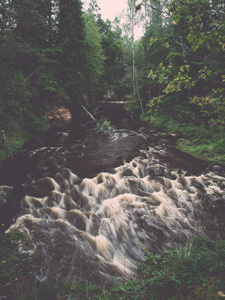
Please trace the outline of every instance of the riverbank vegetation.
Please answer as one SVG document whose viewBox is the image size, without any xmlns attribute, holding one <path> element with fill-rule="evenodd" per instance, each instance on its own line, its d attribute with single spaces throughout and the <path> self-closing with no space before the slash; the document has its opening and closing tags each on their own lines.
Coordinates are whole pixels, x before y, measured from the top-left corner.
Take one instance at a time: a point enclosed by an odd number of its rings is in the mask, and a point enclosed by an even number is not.
<svg viewBox="0 0 225 300">
<path fill-rule="evenodd" d="M 155 255 L 147 252 L 143 246 L 142 248 L 145 253 L 146 257 L 143 262 L 138 263 L 138 270 L 137 279 L 115 284 L 110 290 L 90 283 L 78 283 L 74 282 L 70 287 L 70 293 L 67 295 L 68 299 L 73 299 L 73 297 L 81 299 L 172 299 L 219 299 L 225 296 L 223 293 L 224 285 L 225 266 L 224 259 L 225 258 L 224 241 L 214 241 L 202 238 L 196 238 L 194 241 L 190 242 L 184 247 L 163 252 L 163 253 Z"/>
<path fill-rule="evenodd" d="M 58 106 L 64 106 L 69 109 L 72 115 L 73 125 L 78 128 L 82 121 L 87 109 L 109 89 L 119 90 L 119 84 L 121 80 L 122 58 L 122 33 L 118 21 L 112 22 L 102 20 L 94 3 L 91 4 L 89 9 L 85 14 L 82 8 L 81 0 L 59 1 L 52 0 L 44 1 L 27 0 L 22 4 L 17 1 L 3 0 L 1 4 L 0 13 L 0 80 L 0 160 L 13 155 L 26 141 L 42 136 L 51 125 L 51 121 L 48 117 L 49 113 Z"/>
<path fill-rule="evenodd" d="M 78 129 L 86 112 L 83 107 L 90 109 L 108 91 L 113 90 L 118 99 L 130 94 L 126 109 L 135 119 L 140 119 L 149 126 L 157 126 L 177 135 L 177 147 L 203 159 L 225 163 L 225 21 L 225 6 L 223 0 L 194 0 L 128 1 L 128 25 L 123 32 L 118 18 L 114 22 L 102 20 L 97 1 L 92 0 L 89 9 L 84 13 L 80 0 L 57 1 L 53 0 L 26 0 L 22 6 L 19 0 L 2 0 L 0 14 L 0 160 L 13 155 L 29 140 L 41 136 L 52 125 L 47 112 L 60 105 L 68 107 L 72 115 L 73 126 Z M 225 297 L 225 244 L 224 240 L 195 239 L 183 248 L 170 250 L 154 255 L 146 252 L 145 248 L 146 259 L 138 264 L 138 273 L 136 279 L 124 282 L 117 278 L 112 287 L 77 280 L 69 281 L 58 289 L 45 284 L 39 287 L 31 283 L 29 292 L 17 290 L 19 279 L 23 280 L 21 273 L 21 254 L 12 250 L 19 237 L 1 236 L 0 252 L 1 256 L 1 284 L 12 287 L 10 299 L 158 299 L 220 299 Z M 134 27 L 138 19 L 143 20 L 145 32 L 141 39 L 134 41 Z M 106 129 L 110 126 L 109 121 L 101 119 L 98 124 L 98 131 Z"/>
<path fill-rule="evenodd" d="M 224 5 L 222 0 L 214 1 L 205 0 L 173 1 L 144 1 L 128 0 L 128 10 L 124 13 L 127 23 L 123 28 L 118 17 L 113 22 L 103 20 L 97 1 L 92 0 L 88 10 L 83 12 L 81 0 L 70 0 L 66 6 L 62 1 L 36 1 L 26 0 L 26 5 L 20 6 L 18 2 L 3 0 L 1 10 L 0 63 L 1 67 L 0 98 L 0 113 L 1 139 L 0 159 L 13 155 L 26 141 L 40 136 L 52 125 L 47 113 L 59 105 L 63 105 L 71 111 L 74 127 L 78 127 L 86 113 L 85 108 L 91 109 L 93 103 L 102 98 L 105 92 L 113 90 L 117 100 L 126 95 L 131 96 L 126 108 L 131 114 L 152 126 L 157 125 L 176 133 L 188 141 L 179 143 L 178 147 L 194 155 L 224 163 L 225 159 L 224 149 L 225 109 L 224 96 L 225 92 L 224 57 L 225 42 L 224 13 Z M 144 36 L 138 40 L 134 41 L 134 29 L 141 20 L 144 27 Z"/>
<path fill-rule="evenodd" d="M 142 39 L 136 42 L 135 66 L 138 85 L 134 92 L 135 98 L 128 104 L 127 108 L 130 112 L 135 111 L 141 113 L 141 119 L 154 125 L 158 125 L 186 139 L 177 145 L 182 149 L 202 158 L 216 160 L 224 163 L 225 159 L 224 147 L 225 143 L 225 107 L 224 96 L 225 92 L 224 71 L 225 46 L 224 7 L 224 1 L 190 0 L 188 1 L 143 1 L 135 8 L 150 17 L 145 20 L 145 33 Z M 144 114 L 140 105 L 141 98 L 144 109 Z"/>
<path fill-rule="evenodd" d="M 32 299 L 45 300 L 100 299 L 105 299 L 109 300 L 114 299 L 178 299 L 193 299 L 206 300 L 221 299 L 225 296 L 224 291 L 225 269 L 225 241 L 220 239 L 215 240 L 211 240 L 207 238 L 195 238 L 186 245 L 180 248 L 165 251 L 159 254 L 154 254 L 148 253 L 143 245 L 139 245 L 145 253 L 145 260 L 138 263 L 138 270 L 136 276 L 128 281 L 117 277 L 114 282 L 103 282 L 98 284 L 91 282 L 83 281 L 78 278 L 69 278 L 57 285 L 52 285 L 47 282 L 36 284 L 29 278 L 23 276 L 22 255 L 17 252 L 12 252 L 15 243 L 19 236 L 6 235 L 0 248 L 1 254 L 4 254 L 4 259 L 1 263 L 1 283 L 6 282 L 5 289 L 11 300 L 24 300 Z M 6 254 L 3 246 L 7 246 L 10 251 Z M 7 269 L 11 264 L 11 270 Z"/>
</svg>

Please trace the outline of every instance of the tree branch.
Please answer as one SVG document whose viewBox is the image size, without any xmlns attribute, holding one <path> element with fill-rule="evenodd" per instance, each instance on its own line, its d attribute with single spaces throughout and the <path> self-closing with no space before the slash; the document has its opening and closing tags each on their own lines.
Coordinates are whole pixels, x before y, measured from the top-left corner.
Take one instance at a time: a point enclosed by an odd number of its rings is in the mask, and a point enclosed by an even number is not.
<svg viewBox="0 0 225 300">
<path fill-rule="evenodd" d="M 154 10 L 161 12 L 161 13 L 169 15 L 169 13 L 165 11 L 164 11 L 152 6 L 152 5 L 147 3 L 147 0 L 142 0 L 142 2 L 140 4 L 136 5 L 136 12 L 141 9 L 141 5 L 144 5 L 149 7 Z"/>
</svg>

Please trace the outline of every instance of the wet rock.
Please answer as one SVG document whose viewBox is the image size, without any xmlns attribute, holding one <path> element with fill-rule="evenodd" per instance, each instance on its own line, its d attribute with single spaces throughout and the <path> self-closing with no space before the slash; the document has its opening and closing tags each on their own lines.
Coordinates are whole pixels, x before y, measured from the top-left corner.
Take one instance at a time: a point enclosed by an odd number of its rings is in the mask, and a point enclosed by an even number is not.
<svg viewBox="0 0 225 300">
<path fill-rule="evenodd" d="M 138 129 L 138 132 L 141 133 L 145 132 L 145 128 L 143 127 L 142 127 Z"/>
<path fill-rule="evenodd" d="M 4 186 L 0 186 L 0 207 L 8 204 L 13 202 L 13 194 L 14 188 L 11 186 L 2 185 Z"/>
<path fill-rule="evenodd" d="M 135 176 L 136 177 L 136 175 L 134 175 L 133 171 L 131 169 L 127 168 L 128 169 L 123 170 L 123 173 L 122 171 L 121 177 L 131 176 Z"/>
<path fill-rule="evenodd" d="M 155 166 L 148 167 L 146 171 L 147 171 L 147 175 L 150 175 L 152 177 L 160 177 L 164 176 L 164 172 L 165 170 L 163 166 L 159 165 L 155 165 Z"/>
<path fill-rule="evenodd" d="M 212 171 L 217 175 L 224 175 L 224 171 L 222 167 L 218 165 L 213 165 L 212 167 Z"/>
<path fill-rule="evenodd" d="M 192 185 L 197 188 L 203 190 L 204 190 L 204 185 L 200 182 L 196 180 L 193 180 Z"/>
<path fill-rule="evenodd" d="M 213 199 L 213 201 L 211 203 L 212 207 L 219 209 L 221 213 L 222 212 L 225 213 L 225 195 L 221 195 L 215 199 Z"/>
<path fill-rule="evenodd" d="M 17 205 L 15 197 L 15 191 L 13 187 L 11 186 L 2 185 L 1 187 L 0 185 L 0 232 L 3 231 L 5 231 L 12 222 L 12 219 L 15 214 L 17 210 Z"/>
<path fill-rule="evenodd" d="M 52 178 L 48 177 L 43 177 L 45 178 L 41 178 L 31 184 L 27 191 L 28 191 L 30 195 L 37 197 L 43 197 L 47 196 L 54 190 L 58 190 L 58 185 Z"/>
<path fill-rule="evenodd" d="M 218 182 L 218 184 L 217 184 L 220 188 L 225 190 L 225 182 Z"/>
<path fill-rule="evenodd" d="M 158 135 L 162 137 L 167 137 L 168 135 L 168 133 L 164 132 L 158 132 Z"/>
<path fill-rule="evenodd" d="M 215 174 L 216 175 L 225 176 L 225 170 L 224 166 L 222 166 L 218 164 L 211 164 L 205 169 L 209 172 L 214 172 Z"/>
</svg>

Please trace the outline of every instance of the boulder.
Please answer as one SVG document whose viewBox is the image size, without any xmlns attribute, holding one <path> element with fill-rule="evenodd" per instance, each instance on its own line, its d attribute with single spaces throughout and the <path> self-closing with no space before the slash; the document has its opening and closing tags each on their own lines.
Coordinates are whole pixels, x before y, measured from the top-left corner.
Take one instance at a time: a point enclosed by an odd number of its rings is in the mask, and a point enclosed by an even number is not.
<svg viewBox="0 0 225 300">
<path fill-rule="evenodd" d="M 164 176 L 165 169 L 164 168 L 164 167 L 158 164 L 157 165 L 151 166 L 146 169 L 147 173 L 147 175 L 151 176 L 152 177 L 160 177 Z"/>
<path fill-rule="evenodd" d="M 13 202 L 13 194 L 14 188 L 11 186 L 2 185 L 1 187 L 0 185 L 0 207 L 7 205 L 12 202 Z"/>
<path fill-rule="evenodd" d="M 121 176 L 121 177 L 132 176 L 136 177 L 136 176 L 130 168 L 127 168 L 123 170 Z"/>
<path fill-rule="evenodd" d="M 212 167 L 212 171 L 217 175 L 224 175 L 224 171 L 222 167 L 218 165 L 213 165 Z"/>
</svg>

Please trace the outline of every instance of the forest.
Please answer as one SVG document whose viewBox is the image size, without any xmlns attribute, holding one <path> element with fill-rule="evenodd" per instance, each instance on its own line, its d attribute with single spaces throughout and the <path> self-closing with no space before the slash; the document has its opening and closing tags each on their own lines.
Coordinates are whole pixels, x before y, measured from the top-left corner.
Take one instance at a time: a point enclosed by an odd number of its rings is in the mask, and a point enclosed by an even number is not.
<svg viewBox="0 0 225 300">
<path fill-rule="evenodd" d="M 0 0 L 0 174 L 4 177 L 0 186 L 0 204 L 9 214 L 0 211 L 0 246 L 0 299 L 70 300 L 75 299 L 210 299 L 225 298 L 225 237 L 224 233 L 225 195 L 225 0 L 127 0 L 127 9 L 112 21 L 103 19 L 97 0 L 90 0 L 89 7 L 85 9 L 82 0 Z M 112 127 L 106 117 L 95 121 L 96 127 L 75 138 L 73 134 L 81 131 L 83 125 L 103 99 L 126 103 L 123 108 L 137 131 Z M 61 106 L 68 109 L 71 115 L 71 123 L 60 132 L 49 131 L 57 124 L 55 116 Z M 49 132 L 54 133 L 55 142 L 50 141 L 45 148 L 40 142 Z M 114 169 L 104 167 L 116 156 L 124 158 L 121 163 L 112 163 Z M 135 29 L 139 26 L 143 26 L 143 37 L 136 39 Z M 181 168 L 176 167 L 176 154 L 182 152 Z M 91 169 L 93 156 L 99 165 L 95 172 Z M 185 170 L 189 163 L 188 156 L 198 165 Z M 171 167 L 163 159 L 163 155 L 172 161 Z M 120 156 L 126 143 L 127 156 Z M 169 143 L 173 138 L 177 141 L 171 147 Z M 131 154 L 133 145 L 138 148 Z M 171 148 L 175 149 L 174 156 L 170 152 Z M 106 274 L 111 278 L 104 281 Z"/>
<path fill-rule="evenodd" d="M 225 79 L 224 69 L 225 65 L 224 52 L 225 46 L 224 1 L 195 0 L 185 1 L 142 1 L 128 0 L 127 11 L 123 13 L 127 23 L 123 26 L 117 17 L 113 22 L 101 19 L 101 12 L 96 1 L 91 1 L 87 11 L 83 11 L 81 1 L 31 0 L 22 1 L 16 0 L 1 0 L 0 15 L 1 34 L 0 39 L 0 59 L 1 69 L 0 94 L 1 160 L 19 150 L 23 144 L 32 138 L 41 136 L 50 126 L 46 113 L 53 111 L 58 106 L 63 105 L 68 108 L 73 116 L 74 126 L 79 126 L 85 113 L 83 107 L 90 109 L 109 90 L 113 90 L 118 100 L 125 95 L 132 96 L 126 108 L 128 112 L 147 124 L 166 127 L 184 137 L 180 144 L 181 148 L 198 156 L 224 161 L 224 141 L 225 111 L 224 107 Z M 134 29 L 140 22 L 144 28 L 144 37 L 134 40 Z"/>
</svg>

